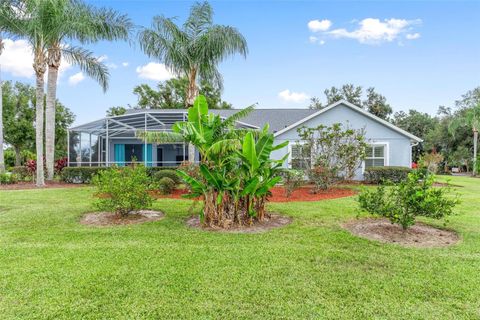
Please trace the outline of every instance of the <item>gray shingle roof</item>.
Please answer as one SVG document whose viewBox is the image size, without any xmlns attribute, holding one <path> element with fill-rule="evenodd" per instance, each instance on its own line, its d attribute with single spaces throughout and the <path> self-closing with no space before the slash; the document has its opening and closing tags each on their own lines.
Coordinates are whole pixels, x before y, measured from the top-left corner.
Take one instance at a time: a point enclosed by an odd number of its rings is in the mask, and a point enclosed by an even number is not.
<svg viewBox="0 0 480 320">
<path fill-rule="evenodd" d="M 280 109 L 256 109 L 246 117 L 240 120 L 242 122 L 259 127 L 263 127 L 266 123 L 270 123 L 270 132 L 276 132 L 314 113 L 319 110 L 303 109 Z M 239 111 L 238 109 L 211 109 L 210 111 L 225 117 L 227 117 Z M 161 111 L 166 113 L 185 112 L 188 110 L 184 109 L 155 109 L 151 111 L 157 112 Z M 138 110 L 132 109 L 127 111 L 128 114 L 149 111 L 144 109 Z"/>
</svg>

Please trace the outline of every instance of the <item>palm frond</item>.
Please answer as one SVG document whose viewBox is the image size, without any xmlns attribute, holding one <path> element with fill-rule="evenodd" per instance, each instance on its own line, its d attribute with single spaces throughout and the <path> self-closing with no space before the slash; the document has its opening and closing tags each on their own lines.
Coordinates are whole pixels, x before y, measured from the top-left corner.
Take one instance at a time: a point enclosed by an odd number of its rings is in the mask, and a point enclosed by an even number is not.
<svg viewBox="0 0 480 320">
<path fill-rule="evenodd" d="M 105 92 L 108 89 L 109 73 L 107 66 L 98 60 L 98 58 L 94 56 L 94 54 L 88 50 L 78 47 L 67 47 L 62 49 L 62 54 L 69 63 L 77 65 L 78 67 L 90 77 L 97 81 L 102 87 Z"/>
<path fill-rule="evenodd" d="M 180 134 L 173 132 L 155 132 L 137 131 L 136 133 L 136 137 L 140 138 L 147 142 L 158 143 L 180 143 L 184 142 L 183 136 Z"/>
<path fill-rule="evenodd" d="M 198 2 L 193 5 L 190 11 L 190 15 L 189 16 L 184 24 L 185 29 L 191 36 L 196 37 L 204 32 L 209 29 L 212 24 L 213 18 L 213 10 L 209 3 L 206 1 L 202 3 Z"/>
<path fill-rule="evenodd" d="M 239 148 L 240 146 L 240 140 L 238 139 L 223 139 L 225 140 L 220 140 L 214 143 L 207 149 L 206 154 L 209 157 L 213 155 L 220 155 L 225 154 L 229 152 L 233 152 Z"/>
</svg>

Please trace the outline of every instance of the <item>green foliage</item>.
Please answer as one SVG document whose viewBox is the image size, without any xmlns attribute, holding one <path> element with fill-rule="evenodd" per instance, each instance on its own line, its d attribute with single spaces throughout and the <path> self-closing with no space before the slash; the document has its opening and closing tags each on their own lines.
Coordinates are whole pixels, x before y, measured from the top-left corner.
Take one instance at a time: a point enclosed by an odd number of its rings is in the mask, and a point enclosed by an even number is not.
<svg viewBox="0 0 480 320">
<path fill-rule="evenodd" d="M 374 167 L 366 168 L 364 173 L 365 181 L 369 183 L 379 184 L 392 182 L 394 183 L 398 183 L 405 180 L 410 172 L 412 171 L 409 167 L 388 166 L 382 167 Z"/>
<path fill-rule="evenodd" d="M 277 146 L 273 145 L 274 139 L 273 134 L 269 133 L 267 126 L 260 131 L 255 131 L 236 128 L 236 121 L 253 109 L 247 108 L 226 119 L 222 119 L 219 115 L 209 113 L 208 105 L 205 97 L 199 96 L 189 110 L 187 121 L 175 123 L 172 128 L 173 133 L 148 133 L 143 136 L 150 141 L 162 142 L 171 141 L 184 141 L 193 144 L 200 153 L 202 162 L 197 170 L 183 165 L 178 172 L 179 176 L 188 184 L 191 191 L 189 197 L 203 197 L 204 205 L 202 213 L 206 225 L 226 227 L 234 223 L 247 223 L 253 219 L 261 220 L 265 218 L 265 204 L 270 188 L 280 181 L 278 174 L 280 168 L 285 159 L 275 161 L 270 159 L 271 152 L 286 145 L 285 143 Z"/>
<path fill-rule="evenodd" d="M 120 168 L 114 167 L 100 171 L 93 179 L 93 183 L 96 188 L 96 194 L 100 197 L 96 200 L 95 204 L 99 210 L 115 212 L 120 215 L 125 216 L 134 211 L 147 208 L 151 205 L 153 200 L 147 191 L 150 186 L 151 181 L 145 168 L 140 165 L 134 165 Z"/>
<path fill-rule="evenodd" d="M 23 181 L 27 180 L 31 180 L 33 178 L 31 174 L 26 166 L 14 166 L 16 167 L 12 167 L 11 172 L 17 176 L 19 180 Z"/>
<path fill-rule="evenodd" d="M 187 103 L 188 79 L 187 77 L 183 77 L 179 78 L 174 78 L 158 83 L 156 90 L 147 84 L 142 84 L 135 87 L 133 93 L 137 95 L 138 100 L 137 107 L 141 109 L 184 109 Z M 199 86 L 199 94 L 205 96 L 210 109 L 231 109 L 231 105 L 221 99 L 221 89 L 211 84 L 206 80 L 201 80 Z"/>
<path fill-rule="evenodd" d="M 175 189 L 176 183 L 174 180 L 167 176 L 165 176 L 158 180 L 158 188 L 161 193 L 167 195 L 167 194 L 171 194 L 174 189 Z"/>
<path fill-rule="evenodd" d="M 392 112 L 392 109 L 384 96 L 376 92 L 374 87 L 367 88 L 365 97 L 362 101 L 363 89 L 361 86 L 356 86 L 352 84 L 346 84 L 339 88 L 332 87 L 324 91 L 325 97 L 327 101 L 325 106 L 323 105 L 318 97 L 312 97 L 309 107 L 311 109 L 321 109 L 328 105 L 332 104 L 341 100 L 345 100 L 359 107 L 364 109 L 377 116 L 383 119 L 387 119 Z"/>
<path fill-rule="evenodd" d="M 315 192 L 321 189 L 326 189 L 333 183 L 343 180 L 351 180 L 355 174 L 355 170 L 360 167 L 365 155 L 367 145 L 365 141 L 365 135 L 364 130 L 344 129 L 341 123 L 337 123 L 330 126 L 320 125 L 314 128 L 301 127 L 297 130 L 300 138 L 299 144 L 302 154 L 302 158 L 305 163 L 306 172 L 308 177 L 316 185 Z"/>
<path fill-rule="evenodd" d="M 285 190 L 285 195 L 289 198 L 293 192 L 301 186 L 305 181 L 305 175 L 303 171 L 299 170 L 288 169 L 284 169 L 280 173 Z"/>
<path fill-rule="evenodd" d="M 61 171 L 60 177 L 63 182 L 70 183 L 80 183 L 80 184 L 84 183 L 86 184 L 91 183 L 94 176 L 105 169 L 101 167 L 66 167 Z"/>
<path fill-rule="evenodd" d="M 458 202 L 458 198 L 452 198 L 448 196 L 451 190 L 449 186 L 440 188 L 433 187 L 435 176 L 416 169 L 408 174 L 407 179 L 393 186 L 388 188 L 382 185 L 375 189 L 364 189 L 359 195 L 358 200 L 360 209 L 369 213 L 386 217 L 392 222 L 401 225 L 404 230 L 415 224 L 416 217 L 421 216 L 436 219 L 447 217 L 453 214 L 453 209 Z"/>
<path fill-rule="evenodd" d="M 0 185 L 14 184 L 18 182 L 18 179 L 16 175 L 12 173 L 0 173 Z"/>
<path fill-rule="evenodd" d="M 151 28 L 143 28 L 138 35 L 141 49 L 150 57 L 155 58 L 165 63 L 166 67 L 174 73 L 188 78 L 188 86 L 186 104 L 191 105 L 198 92 L 197 85 L 198 81 L 206 80 L 216 88 L 222 89 L 222 78 L 217 65 L 228 57 L 238 53 L 245 57 L 248 50 L 246 40 L 238 30 L 230 26 L 213 24 L 213 9 L 207 1 L 202 3 L 196 3 L 191 7 L 190 14 L 183 25 L 177 25 L 175 19 L 158 16 L 154 16 Z"/>
<path fill-rule="evenodd" d="M 166 177 L 167 177 L 173 181 L 175 185 L 179 184 L 181 180 L 176 171 L 174 170 L 168 169 L 164 169 L 166 170 L 160 170 L 154 173 L 153 172 L 153 176 L 154 180 L 159 181 L 163 178 Z"/>
<path fill-rule="evenodd" d="M 107 117 L 117 116 L 124 115 L 127 111 L 128 110 L 124 107 L 120 106 L 114 107 L 116 106 L 109 108 L 106 113 Z"/>
</svg>

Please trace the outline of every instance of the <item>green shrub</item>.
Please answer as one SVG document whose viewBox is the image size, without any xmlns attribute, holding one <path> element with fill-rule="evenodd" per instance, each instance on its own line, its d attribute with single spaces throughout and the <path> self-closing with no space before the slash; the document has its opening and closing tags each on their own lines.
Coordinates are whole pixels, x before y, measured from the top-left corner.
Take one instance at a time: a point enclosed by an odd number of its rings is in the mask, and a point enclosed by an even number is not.
<svg viewBox="0 0 480 320">
<path fill-rule="evenodd" d="M 147 208 L 151 205 L 153 200 L 147 191 L 149 188 L 151 180 L 147 173 L 146 168 L 140 165 L 120 167 L 114 167 L 101 171 L 93 178 L 93 182 L 97 189 L 96 195 L 100 198 L 94 203 L 99 210 L 110 211 L 124 216 L 133 211 Z"/>
<path fill-rule="evenodd" d="M 440 219 L 452 215 L 454 206 L 459 202 L 457 198 L 453 198 L 447 196 L 451 189 L 449 186 L 439 188 L 433 187 L 434 179 L 434 175 L 416 170 L 408 174 L 407 179 L 391 187 L 386 187 L 382 185 L 375 189 L 364 189 L 360 194 L 358 198 L 360 209 L 369 213 L 386 217 L 393 223 L 400 224 L 404 230 L 415 224 L 415 220 L 417 216 L 422 216 L 436 219 Z"/>
<path fill-rule="evenodd" d="M 175 170 L 167 169 L 163 170 L 161 170 L 156 172 L 153 174 L 153 178 L 155 181 L 159 181 L 166 177 L 170 178 L 174 183 L 176 185 L 180 183 L 181 181 L 180 177 L 177 174 Z"/>
<path fill-rule="evenodd" d="M 91 183 L 93 177 L 98 173 L 106 169 L 101 167 L 67 167 L 62 170 L 60 176 L 61 180 L 67 183 Z"/>
<path fill-rule="evenodd" d="M 16 175 L 15 174 L 7 173 L 0 173 L 0 185 L 14 184 L 18 182 L 18 179 Z"/>
<path fill-rule="evenodd" d="M 378 184 L 387 182 L 391 182 L 396 183 L 406 180 L 407 176 L 412 170 L 408 167 L 388 166 L 382 167 L 372 167 L 365 169 L 364 176 L 366 182 Z"/>
<path fill-rule="evenodd" d="M 153 167 L 146 167 L 147 173 L 150 177 L 154 177 L 157 172 L 166 171 L 174 171 L 177 169 L 174 167 L 155 167 L 151 166 Z"/>
<path fill-rule="evenodd" d="M 165 195 L 169 194 L 173 193 L 172 192 L 175 188 L 176 184 L 174 180 L 166 176 L 158 180 L 158 188 L 161 193 Z"/>
<path fill-rule="evenodd" d="M 14 166 L 16 167 L 12 167 L 11 172 L 17 176 L 19 180 L 23 181 L 28 180 L 32 180 L 33 178 L 32 174 L 29 171 L 27 167 L 23 166 Z"/>
<path fill-rule="evenodd" d="M 301 186 L 304 182 L 305 175 L 303 171 L 290 169 L 285 169 L 279 174 L 281 175 L 285 190 L 285 196 L 289 198 L 293 192 Z"/>
</svg>

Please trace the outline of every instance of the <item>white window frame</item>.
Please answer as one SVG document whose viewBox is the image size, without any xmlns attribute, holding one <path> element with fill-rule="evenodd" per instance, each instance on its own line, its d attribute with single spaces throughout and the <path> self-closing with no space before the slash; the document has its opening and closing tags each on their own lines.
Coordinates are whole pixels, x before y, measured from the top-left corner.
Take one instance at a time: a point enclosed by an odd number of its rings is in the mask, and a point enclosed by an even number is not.
<svg viewBox="0 0 480 320">
<path fill-rule="evenodd" d="M 389 146 L 389 142 L 385 141 L 376 141 L 374 142 L 368 142 L 367 145 L 370 146 L 384 146 L 384 166 L 389 166 L 390 164 L 389 157 L 390 159 Z M 366 160 L 362 161 L 362 173 L 364 173 L 366 168 L 365 161 Z"/>
<path fill-rule="evenodd" d="M 306 141 L 295 141 L 293 144 L 291 140 L 290 143 L 288 145 L 288 152 L 287 165 L 289 169 L 292 169 L 292 146 L 295 145 L 300 145 L 302 146 L 306 144 Z"/>
</svg>

